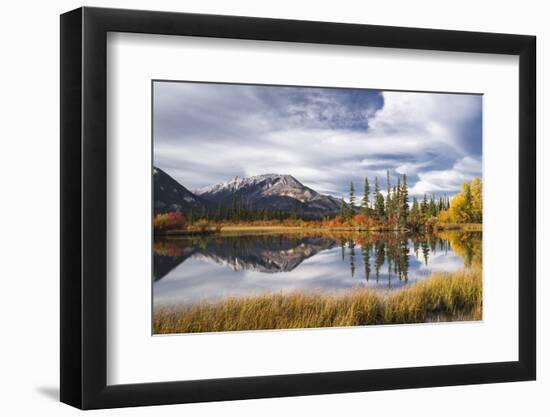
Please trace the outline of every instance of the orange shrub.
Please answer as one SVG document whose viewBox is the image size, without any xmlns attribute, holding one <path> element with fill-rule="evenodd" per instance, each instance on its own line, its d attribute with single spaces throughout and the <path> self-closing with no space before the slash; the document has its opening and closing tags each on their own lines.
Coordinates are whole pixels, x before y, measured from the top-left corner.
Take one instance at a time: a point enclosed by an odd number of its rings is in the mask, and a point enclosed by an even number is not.
<svg viewBox="0 0 550 417">
<path fill-rule="evenodd" d="M 181 230 L 187 228 L 187 222 L 185 218 L 181 212 L 178 210 L 174 212 L 160 213 L 155 216 L 153 220 L 153 226 L 155 231 L 162 231 L 178 229 Z"/>
<path fill-rule="evenodd" d="M 359 225 L 363 225 L 368 223 L 368 218 L 365 214 L 361 213 L 357 213 L 353 218 L 353 223 Z"/>
</svg>

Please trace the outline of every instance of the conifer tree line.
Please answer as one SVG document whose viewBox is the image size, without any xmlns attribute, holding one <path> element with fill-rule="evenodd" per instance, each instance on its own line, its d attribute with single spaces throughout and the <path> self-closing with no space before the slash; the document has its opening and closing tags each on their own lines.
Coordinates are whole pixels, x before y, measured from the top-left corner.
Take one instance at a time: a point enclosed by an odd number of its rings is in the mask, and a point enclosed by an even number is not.
<svg viewBox="0 0 550 417">
<path fill-rule="evenodd" d="M 447 196 L 424 195 L 419 198 L 413 195 L 412 200 L 409 196 L 408 182 L 406 174 L 397 177 L 393 183 L 388 170 L 386 176 L 385 193 L 383 193 L 379 178 L 375 176 L 372 188 L 368 178 L 364 179 L 361 198 L 357 198 L 354 183 L 350 181 L 349 188 L 348 203 L 342 196 L 339 210 L 335 217 L 343 221 L 364 222 L 370 220 L 377 223 L 402 226 L 416 226 L 424 224 L 428 219 L 435 219 L 442 222 L 463 223 L 482 223 L 482 184 L 480 179 L 476 177 L 470 182 L 464 182 L 460 191 L 452 200 Z M 204 207 L 200 210 L 190 210 L 184 214 L 189 223 L 199 220 L 245 222 L 277 220 L 296 220 L 303 217 L 296 209 L 286 210 L 254 207 L 251 203 L 234 195 L 230 206 L 226 207 L 221 204 L 214 210 Z"/>
<path fill-rule="evenodd" d="M 383 195 L 378 177 L 374 177 L 374 188 L 371 193 L 371 185 L 368 178 L 364 178 L 363 195 L 360 201 L 360 209 L 361 219 L 355 219 L 355 192 L 353 183 L 350 183 L 349 204 L 342 197 L 339 215 L 340 219 L 349 221 L 354 220 L 364 221 L 369 218 L 379 223 L 404 226 L 420 226 L 430 219 L 437 221 L 451 223 L 482 223 L 482 182 L 477 176 L 470 182 L 464 182 L 460 192 L 451 199 L 447 196 L 424 195 L 419 199 L 415 196 L 410 200 L 406 174 L 397 177 L 397 181 L 393 184 L 387 170 L 386 179 L 386 196 Z"/>
<path fill-rule="evenodd" d="M 415 197 L 410 201 L 406 174 L 397 177 L 397 181 L 393 185 L 388 170 L 386 176 L 386 197 L 382 193 L 378 177 L 374 177 L 374 188 L 372 192 L 369 179 L 365 177 L 363 188 L 363 194 L 360 205 L 360 213 L 364 218 L 371 219 L 381 223 L 403 225 L 421 222 L 431 217 L 437 217 L 441 212 L 450 208 L 450 199 L 446 196 L 437 198 L 433 195 L 428 197 L 425 193 L 421 201 Z M 342 197 L 339 217 L 345 220 L 352 220 L 355 215 L 355 192 L 353 183 L 350 183 L 349 204 Z"/>
<path fill-rule="evenodd" d="M 229 207 L 220 204 L 213 210 L 204 206 L 199 210 L 190 209 L 184 213 L 187 220 L 192 223 L 198 220 L 215 221 L 251 222 L 256 221 L 283 220 L 289 219 L 293 220 L 297 220 L 299 216 L 295 208 L 290 210 L 274 209 L 256 207 L 250 202 L 241 197 L 239 198 L 234 194 L 231 203 Z"/>
</svg>

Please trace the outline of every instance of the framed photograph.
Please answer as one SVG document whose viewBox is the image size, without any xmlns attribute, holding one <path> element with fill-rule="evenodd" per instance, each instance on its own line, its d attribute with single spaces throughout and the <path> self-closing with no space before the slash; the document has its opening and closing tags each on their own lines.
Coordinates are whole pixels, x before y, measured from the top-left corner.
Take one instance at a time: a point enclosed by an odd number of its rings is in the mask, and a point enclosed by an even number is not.
<svg viewBox="0 0 550 417">
<path fill-rule="evenodd" d="M 534 380 L 536 375 L 535 37 L 531 36 L 193 14 L 93 8 L 81 8 L 61 15 L 61 401 L 85 409 Z"/>
</svg>

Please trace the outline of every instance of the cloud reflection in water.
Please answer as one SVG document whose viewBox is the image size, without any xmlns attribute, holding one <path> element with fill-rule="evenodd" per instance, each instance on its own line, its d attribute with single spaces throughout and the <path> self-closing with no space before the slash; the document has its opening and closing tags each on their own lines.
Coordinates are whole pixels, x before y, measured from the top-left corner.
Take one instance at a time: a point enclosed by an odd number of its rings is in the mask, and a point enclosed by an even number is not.
<svg viewBox="0 0 550 417">
<path fill-rule="evenodd" d="M 204 301 L 213 301 L 228 297 L 248 296 L 271 292 L 313 291 L 334 292 L 367 287 L 390 290 L 412 284 L 428 276 L 433 272 L 453 272 L 463 268 L 470 260 L 458 255 L 449 240 L 433 236 L 414 238 L 394 235 L 373 239 L 336 239 L 328 237 L 305 237 L 273 235 L 269 236 L 244 236 L 173 239 L 168 240 L 157 238 L 155 242 L 155 259 L 154 306 L 188 304 Z M 469 238 L 481 241 L 481 234 L 473 234 Z"/>
</svg>

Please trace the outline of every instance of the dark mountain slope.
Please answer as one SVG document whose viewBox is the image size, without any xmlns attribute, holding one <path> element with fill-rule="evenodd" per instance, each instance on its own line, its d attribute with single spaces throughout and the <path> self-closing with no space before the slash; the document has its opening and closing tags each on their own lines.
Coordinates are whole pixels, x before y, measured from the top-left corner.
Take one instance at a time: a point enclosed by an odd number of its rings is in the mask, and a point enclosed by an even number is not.
<svg viewBox="0 0 550 417">
<path fill-rule="evenodd" d="M 159 168 L 153 167 L 153 190 L 154 210 L 155 214 L 179 210 L 185 213 L 192 209 L 197 213 L 204 207 L 210 211 L 213 207 L 212 203 L 196 195 L 183 186 L 169 175 Z"/>
</svg>

